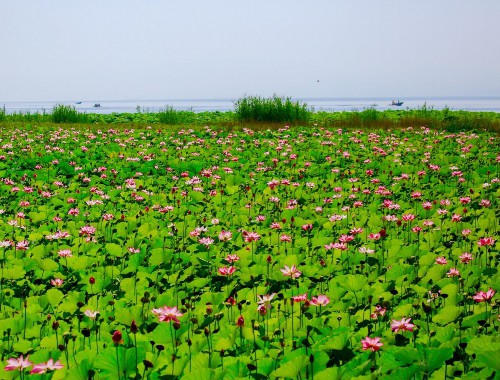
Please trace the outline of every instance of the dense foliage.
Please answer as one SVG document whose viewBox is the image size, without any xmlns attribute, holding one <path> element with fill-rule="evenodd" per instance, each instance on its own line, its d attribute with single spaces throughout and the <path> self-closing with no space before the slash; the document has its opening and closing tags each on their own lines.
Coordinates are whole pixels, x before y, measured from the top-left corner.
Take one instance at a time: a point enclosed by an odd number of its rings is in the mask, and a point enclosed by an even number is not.
<svg viewBox="0 0 500 380">
<path fill-rule="evenodd" d="M 498 242 L 500 179 L 500 151 L 497 137 L 491 134 L 437 132 L 426 128 L 371 132 L 306 128 L 232 132 L 215 128 L 171 130 L 145 129 L 48 129 L 34 127 L 2 130 L 0 137 L 0 261 L 0 325 L 3 365 L 0 371 L 0 379 L 27 377 L 61 379 L 227 379 L 242 378 L 361 379 L 494 378 L 500 369 Z"/>
</svg>

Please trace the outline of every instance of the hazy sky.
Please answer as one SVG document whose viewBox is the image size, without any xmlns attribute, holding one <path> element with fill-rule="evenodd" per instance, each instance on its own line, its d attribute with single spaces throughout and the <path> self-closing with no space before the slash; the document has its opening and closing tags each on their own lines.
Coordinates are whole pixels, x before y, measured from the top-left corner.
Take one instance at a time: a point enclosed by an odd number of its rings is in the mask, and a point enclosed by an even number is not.
<svg viewBox="0 0 500 380">
<path fill-rule="evenodd" d="M 241 1 L 193 0 L 171 1 L 147 0 L 0 0 L 0 101 L 53 100 L 114 100 L 222 98 L 237 98 L 245 94 L 271 95 L 276 94 L 298 97 L 371 97 L 384 96 L 395 98 L 414 96 L 500 96 L 500 0 L 494 0 L 338 0 L 295 1 L 255 0 Z"/>
</svg>

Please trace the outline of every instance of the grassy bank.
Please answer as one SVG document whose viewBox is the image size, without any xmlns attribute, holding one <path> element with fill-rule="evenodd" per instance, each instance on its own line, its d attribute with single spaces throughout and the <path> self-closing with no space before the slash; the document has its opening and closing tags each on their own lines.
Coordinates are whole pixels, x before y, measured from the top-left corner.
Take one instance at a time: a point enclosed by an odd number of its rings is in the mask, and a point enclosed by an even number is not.
<svg viewBox="0 0 500 380">
<path fill-rule="evenodd" d="M 138 127 L 151 125 L 188 126 L 217 126 L 231 129 L 235 128 L 248 127 L 259 130 L 280 128 L 284 125 L 299 126 L 309 126 L 314 125 L 331 128 L 344 128 L 387 129 L 425 126 L 436 130 L 447 130 L 451 132 L 481 130 L 487 130 L 500 133 L 500 113 L 488 112 L 453 111 L 449 109 L 437 110 L 426 107 L 415 109 L 378 111 L 374 109 L 348 112 L 315 112 L 308 109 L 306 105 L 292 102 L 288 99 L 274 98 L 269 100 L 258 98 L 245 98 L 236 104 L 236 110 L 227 112 L 204 112 L 180 111 L 168 106 L 158 112 L 114 113 L 108 114 L 82 113 L 70 106 L 57 106 L 51 112 L 35 113 L 17 113 L 9 114 L 0 108 L 0 126 L 5 127 L 23 124 L 52 124 L 109 125 L 121 125 Z"/>
</svg>

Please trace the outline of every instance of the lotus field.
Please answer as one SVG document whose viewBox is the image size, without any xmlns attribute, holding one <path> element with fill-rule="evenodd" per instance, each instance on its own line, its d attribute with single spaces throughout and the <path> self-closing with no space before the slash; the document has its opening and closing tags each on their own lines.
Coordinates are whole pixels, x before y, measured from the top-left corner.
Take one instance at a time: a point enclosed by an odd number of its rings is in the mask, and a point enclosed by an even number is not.
<svg viewBox="0 0 500 380">
<path fill-rule="evenodd" d="M 214 128 L 155 130 L 31 127 L 1 131 L 0 152 L 0 326 L 2 354 L 1 379 L 240 379 L 498 379 L 500 370 L 499 232 L 500 150 L 497 136 L 486 132 L 451 133 L 420 128 L 377 131 L 326 130 L 318 127 L 231 131 Z"/>
</svg>

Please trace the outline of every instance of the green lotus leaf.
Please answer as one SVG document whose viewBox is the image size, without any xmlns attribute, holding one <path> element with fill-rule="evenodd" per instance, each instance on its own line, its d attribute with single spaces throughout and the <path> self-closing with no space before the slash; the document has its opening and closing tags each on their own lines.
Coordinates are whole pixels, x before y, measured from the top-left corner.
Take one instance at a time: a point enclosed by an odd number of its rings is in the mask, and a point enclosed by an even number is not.
<svg viewBox="0 0 500 380">
<path fill-rule="evenodd" d="M 452 322 L 456 321 L 462 314 L 463 312 L 463 307 L 451 306 L 452 305 L 444 307 L 438 314 L 436 314 L 432 319 L 433 321 L 441 325 L 445 325 Z"/>
<path fill-rule="evenodd" d="M 30 352 L 32 347 L 32 343 L 30 341 L 26 340 L 21 340 L 13 344 L 13 350 L 21 354 L 25 354 Z"/>
<path fill-rule="evenodd" d="M 124 247 L 114 243 L 107 243 L 105 246 L 106 252 L 112 256 L 117 257 L 121 257 L 125 254 L 125 250 Z"/>
<path fill-rule="evenodd" d="M 43 338 L 40 343 L 40 347 L 43 348 L 51 350 L 56 350 L 58 345 L 56 338 L 56 335 L 50 335 Z"/>
<path fill-rule="evenodd" d="M 435 338 L 439 341 L 443 343 L 450 342 L 455 337 L 455 333 L 456 329 L 454 325 L 450 324 L 445 326 L 438 329 Z"/>
<path fill-rule="evenodd" d="M 292 360 L 286 362 L 282 361 L 282 364 L 275 370 L 270 374 L 270 378 L 281 378 L 279 377 L 287 378 L 291 378 L 293 379 L 298 377 L 303 368 L 309 364 L 309 357 L 304 355 L 296 357 Z"/>
<path fill-rule="evenodd" d="M 342 378 L 341 371 L 339 367 L 331 367 L 333 368 L 328 368 L 314 375 L 315 380 L 341 380 Z"/>
<path fill-rule="evenodd" d="M 368 281 L 366 277 L 361 275 L 347 275 L 340 283 L 341 286 L 348 290 L 352 292 L 358 292 L 360 291 L 367 285 Z"/>
<path fill-rule="evenodd" d="M 15 280 L 20 279 L 25 277 L 26 271 L 24 270 L 22 266 L 14 265 L 12 266 L 4 269 L 3 275 L 4 279 L 11 280 Z"/>
<path fill-rule="evenodd" d="M 445 364 L 445 361 L 453 357 L 453 353 L 454 349 L 450 347 L 444 347 L 442 348 L 426 348 L 425 351 L 426 363 L 427 369 L 431 372 L 437 369 Z"/>
</svg>

